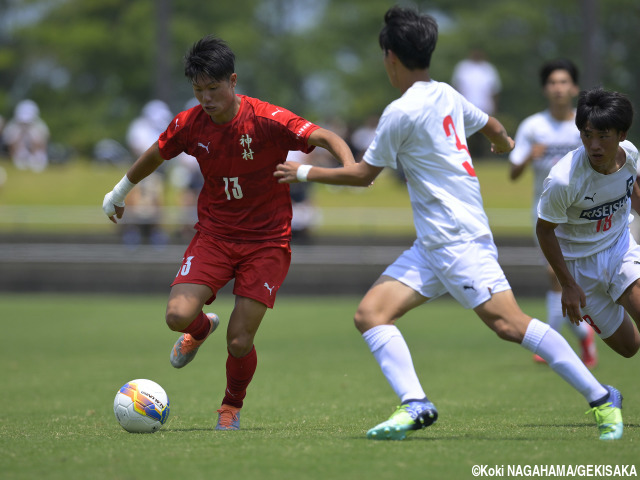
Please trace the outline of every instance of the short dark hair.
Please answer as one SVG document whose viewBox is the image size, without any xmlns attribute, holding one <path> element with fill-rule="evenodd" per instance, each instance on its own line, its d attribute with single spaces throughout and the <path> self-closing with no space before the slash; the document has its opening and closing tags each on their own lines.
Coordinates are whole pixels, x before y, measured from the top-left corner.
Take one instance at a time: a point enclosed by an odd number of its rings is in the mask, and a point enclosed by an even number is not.
<svg viewBox="0 0 640 480">
<path fill-rule="evenodd" d="M 579 80 L 579 74 L 578 69 L 574 63 L 571 60 L 563 58 L 556 59 L 546 62 L 542 67 L 540 71 L 540 78 L 541 84 L 544 88 L 550 75 L 557 70 L 563 70 L 569 73 L 574 84 L 578 86 Z"/>
<path fill-rule="evenodd" d="M 633 118 L 633 107 L 629 99 L 623 94 L 617 92 L 605 90 L 599 87 L 586 91 L 581 91 L 578 98 L 576 114 L 576 126 L 581 131 L 585 129 L 589 122 L 594 129 L 605 131 L 611 129 L 621 132 L 626 132 L 630 129 Z"/>
<path fill-rule="evenodd" d="M 212 35 L 208 35 L 193 44 L 184 57 L 184 68 L 185 76 L 192 81 L 194 81 L 206 76 L 213 80 L 220 81 L 228 79 L 235 71 L 235 55 L 226 43 L 222 40 Z"/>
<path fill-rule="evenodd" d="M 434 18 L 429 15 L 421 15 L 417 11 L 394 6 L 387 11 L 384 17 L 385 24 L 379 35 L 379 43 L 382 49 L 386 52 L 390 50 L 397 56 L 404 66 L 411 70 L 429 68 L 432 54 L 436 46 L 438 35 L 438 25 Z"/>
</svg>

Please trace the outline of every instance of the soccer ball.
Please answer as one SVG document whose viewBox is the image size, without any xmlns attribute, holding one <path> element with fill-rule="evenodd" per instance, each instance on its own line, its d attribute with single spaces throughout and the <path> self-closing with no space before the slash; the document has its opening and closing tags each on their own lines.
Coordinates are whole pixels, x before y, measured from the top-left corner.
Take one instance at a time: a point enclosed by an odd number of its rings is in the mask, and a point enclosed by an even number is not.
<svg viewBox="0 0 640 480">
<path fill-rule="evenodd" d="M 121 426 L 127 431 L 133 433 L 153 433 L 162 427 L 168 419 L 170 410 L 168 396 L 162 387 L 153 381 L 145 379 L 136 379 L 128 382 L 118 390 L 114 402 L 114 413 Z"/>
</svg>

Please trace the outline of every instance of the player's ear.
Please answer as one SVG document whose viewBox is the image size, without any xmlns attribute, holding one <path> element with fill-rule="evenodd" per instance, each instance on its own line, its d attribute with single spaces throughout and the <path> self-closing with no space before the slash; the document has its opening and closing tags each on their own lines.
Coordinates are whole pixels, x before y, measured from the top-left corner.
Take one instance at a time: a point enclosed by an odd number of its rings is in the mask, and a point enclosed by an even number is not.
<svg viewBox="0 0 640 480">
<path fill-rule="evenodd" d="M 386 54 L 385 54 L 392 63 L 395 63 L 398 59 L 397 55 L 391 50 L 389 48 L 387 51 L 386 49 Z"/>
<path fill-rule="evenodd" d="M 626 131 L 623 132 L 618 132 L 618 141 L 621 142 L 625 140 L 626 140 L 628 131 L 627 133 Z"/>
<path fill-rule="evenodd" d="M 574 84 L 572 90 L 572 95 L 573 97 L 577 97 L 579 95 L 580 89 L 578 85 L 576 84 Z"/>
</svg>

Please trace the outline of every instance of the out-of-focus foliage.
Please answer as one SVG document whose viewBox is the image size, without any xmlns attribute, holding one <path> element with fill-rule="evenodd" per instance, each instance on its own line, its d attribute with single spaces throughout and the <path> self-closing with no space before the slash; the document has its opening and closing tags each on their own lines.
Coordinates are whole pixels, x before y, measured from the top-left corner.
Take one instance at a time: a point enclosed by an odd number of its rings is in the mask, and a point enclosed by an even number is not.
<svg viewBox="0 0 640 480">
<path fill-rule="evenodd" d="M 162 96 L 176 114 L 192 96 L 190 86 L 183 76 L 182 58 L 189 45 L 210 32 L 226 40 L 237 55 L 238 92 L 268 100 L 323 124 L 337 118 L 353 127 L 372 114 L 378 114 L 398 94 L 388 84 L 378 43 L 384 12 L 394 3 L 381 0 L 235 0 L 231 2 L 190 2 L 175 0 L 0 0 L 0 115 L 8 118 L 18 100 L 28 97 L 37 101 L 56 141 L 72 146 L 77 152 L 88 153 L 98 140 L 108 137 L 123 140 L 128 125 L 148 100 Z M 470 0 L 435 0 L 397 3 L 417 6 L 420 10 L 434 15 L 440 23 L 440 40 L 432 61 L 432 77 L 449 83 L 454 66 L 473 47 L 482 47 L 501 74 L 503 84 L 498 115 L 512 134 L 522 118 L 544 107 L 537 72 L 542 61 L 561 56 L 569 57 L 606 87 L 627 93 L 636 106 L 640 97 L 640 59 L 636 49 L 640 42 L 640 3 L 636 0 L 538 0 L 531 2 L 512 0 L 490 0 L 480 4 Z M 595 23 L 590 24 L 585 13 L 585 4 L 600 4 Z M 640 130 L 638 118 L 630 139 Z M 594 39 L 589 52 L 585 45 Z"/>
</svg>

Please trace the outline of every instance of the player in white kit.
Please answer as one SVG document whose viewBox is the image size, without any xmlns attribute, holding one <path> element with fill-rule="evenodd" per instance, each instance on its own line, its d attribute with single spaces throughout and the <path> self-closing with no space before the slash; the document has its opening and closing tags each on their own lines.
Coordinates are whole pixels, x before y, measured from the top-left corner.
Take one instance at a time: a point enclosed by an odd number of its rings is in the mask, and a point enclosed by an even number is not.
<svg viewBox="0 0 640 480">
<path fill-rule="evenodd" d="M 413 246 L 388 267 L 363 298 L 355 315 L 355 323 L 402 404 L 390 418 L 366 432 L 369 438 L 402 440 L 413 431 L 429 426 L 437 419 L 438 413 L 433 403 L 428 400 L 416 374 L 407 344 L 395 323 L 405 312 L 448 292 L 466 308 L 471 308 L 499 337 L 519 344 L 544 358 L 552 369 L 583 395 L 600 416 L 619 409 L 609 406 L 615 389 L 601 385 L 584 365 L 562 336 L 546 324 L 521 312 L 497 259 L 497 252 L 483 207 L 479 184 L 465 142 L 467 136 L 479 130 L 491 141 L 493 153 L 508 153 L 513 147 L 513 142 L 499 122 L 474 106 L 447 84 L 431 80 L 428 66 L 437 40 L 437 24 L 432 17 L 395 6 L 387 12 L 379 40 L 384 53 L 384 64 L 391 84 L 402 92 L 402 96 L 386 108 L 377 127 L 376 136 L 361 162 L 344 168 L 323 168 L 289 162 L 278 166 L 274 174 L 280 182 L 311 181 L 341 185 L 368 186 L 385 167 L 402 166 L 406 176 L 418 238 Z M 610 439 L 608 422 L 598 420 L 601 439 Z"/>
<path fill-rule="evenodd" d="M 515 147 L 509 156 L 511 166 L 510 177 L 515 182 L 530 165 L 534 175 L 534 188 L 532 206 L 532 223 L 534 232 L 537 218 L 537 207 L 544 181 L 552 167 L 568 152 L 581 146 L 580 133 L 575 124 L 575 110 L 572 102 L 579 92 L 578 81 L 578 68 L 568 59 L 557 59 L 545 63 L 540 70 L 540 78 L 544 95 L 548 103 L 548 108 L 525 118 L 518 128 L 515 138 Z M 564 324 L 568 324 L 573 334 L 578 338 L 581 348 L 581 358 L 587 367 L 592 368 L 597 365 L 597 353 L 594 339 L 595 331 L 585 323 L 577 325 L 570 322 L 562 315 L 561 298 L 561 288 L 552 269 L 545 261 L 550 287 L 546 295 L 547 321 L 551 327 L 560 332 Z M 544 362 L 538 355 L 534 355 L 534 360 Z M 537 238 L 534 233 L 534 239 L 537 245 Z"/>
<path fill-rule="evenodd" d="M 629 227 L 630 208 L 640 212 L 640 188 L 637 183 L 638 149 L 626 139 L 633 117 L 633 106 L 626 96 L 598 88 L 580 93 L 576 116 L 576 124 L 581 133 L 583 146 L 565 156 L 551 171 L 545 182 L 538 208 L 537 236 L 541 247 L 562 286 L 562 310 L 574 324 L 585 322 L 591 325 L 608 346 L 624 357 L 634 356 L 640 347 L 640 281 L 640 248 L 630 234 Z"/>
</svg>

